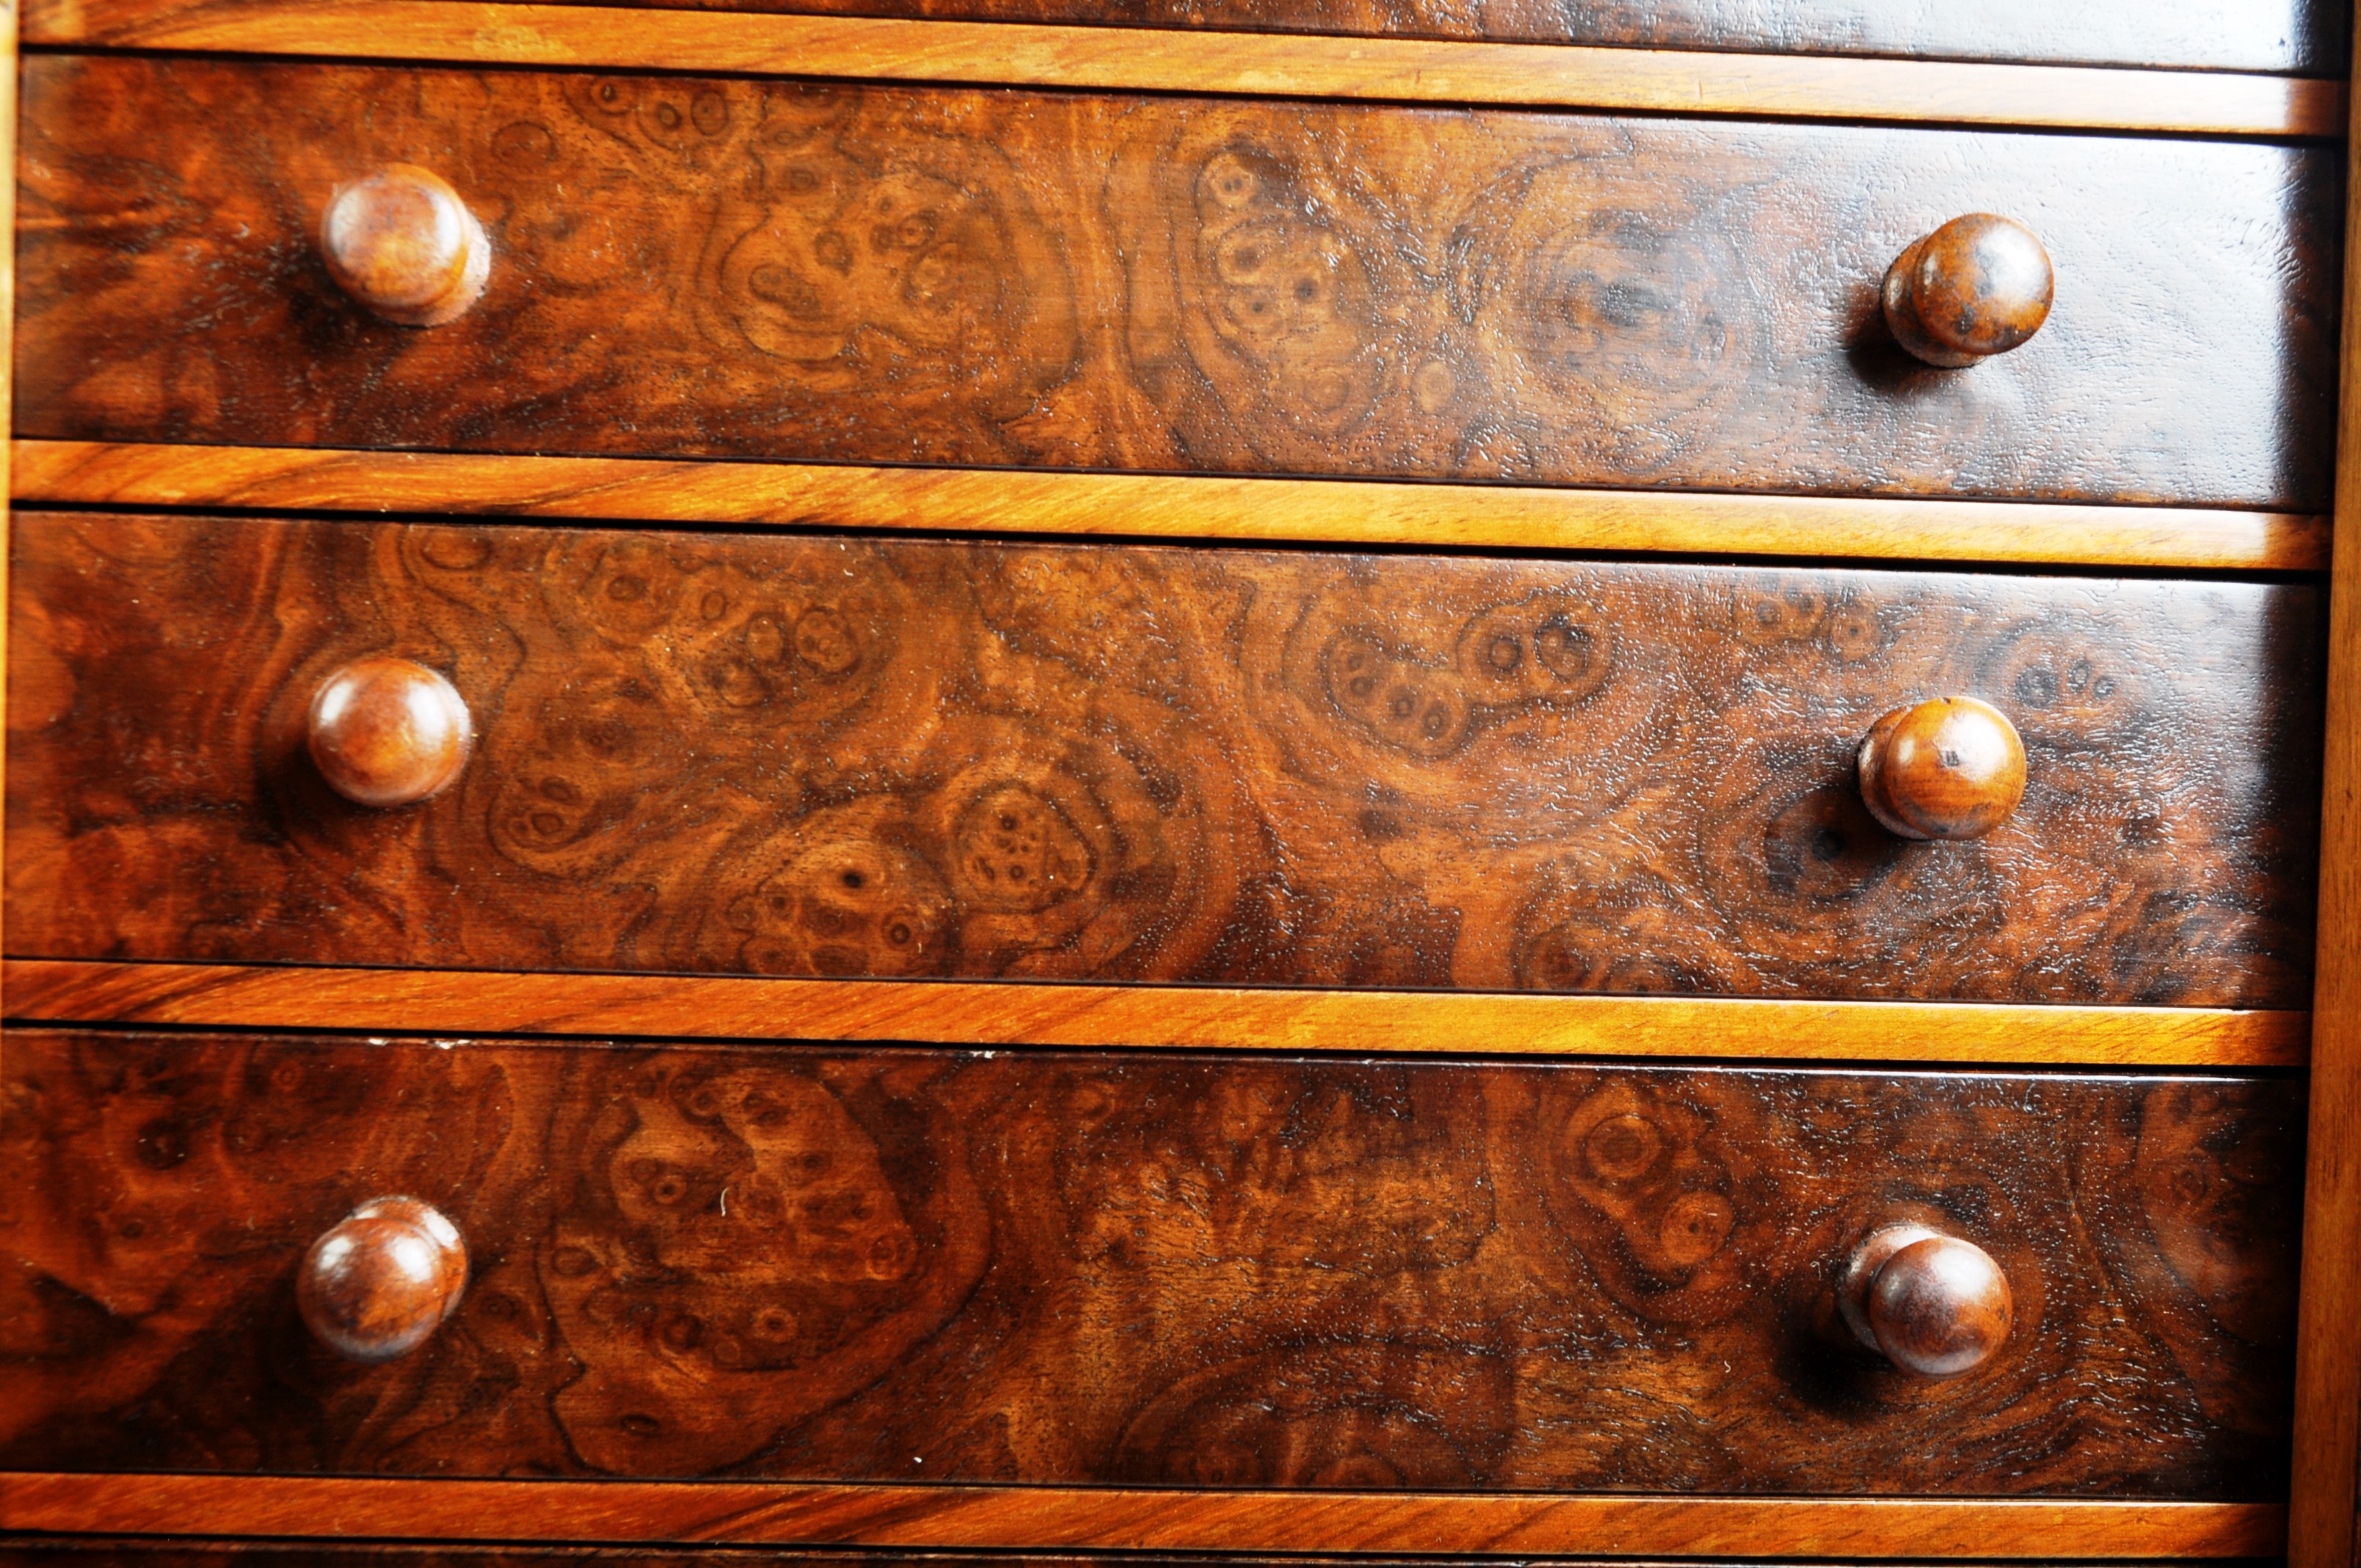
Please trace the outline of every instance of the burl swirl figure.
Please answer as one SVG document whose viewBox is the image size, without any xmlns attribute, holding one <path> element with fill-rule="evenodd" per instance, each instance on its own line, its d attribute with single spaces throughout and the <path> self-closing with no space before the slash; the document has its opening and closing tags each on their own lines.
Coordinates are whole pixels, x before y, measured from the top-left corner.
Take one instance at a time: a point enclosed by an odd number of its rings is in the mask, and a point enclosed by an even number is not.
<svg viewBox="0 0 2361 1568">
<path fill-rule="evenodd" d="M 537 1259 L 555 1324 L 584 1372 L 557 1394 L 554 1410 L 570 1445 L 592 1467 L 623 1475 L 690 1475 L 725 1466 L 874 1378 L 949 1317 L 983 1267 L 986 1237 L 966 1175 L 961 1133 L 944 1117 L 931 1120 L 926 1172 L 889 1165 L 846 1096 L 879 1096 L 885 1063 L 817 1072 L 798 1064 L 686 1058 L 653 1052 L 614 1061 L 560 1145 L 583 1176 Z"/>
</svg>

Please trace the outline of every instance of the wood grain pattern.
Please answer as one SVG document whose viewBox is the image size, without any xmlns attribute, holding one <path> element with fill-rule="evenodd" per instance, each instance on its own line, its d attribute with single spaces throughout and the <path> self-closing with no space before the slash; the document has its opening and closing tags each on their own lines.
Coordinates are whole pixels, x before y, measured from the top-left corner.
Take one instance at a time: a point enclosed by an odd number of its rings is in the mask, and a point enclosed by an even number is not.
<svg viewBox="0 0 2361 1568">
<path fill-rule="evenodd" d="M 49 0 L 27 10 L 27 38 L 39 44 L 522 65 L 733 72 L 1110 90 L 1559 106 L 1664 113 L 2115 129 L 2156 133 L 2335 138 L 2343 134 L 2345 86 L 2339 80 L 2103 69 L 1378 38 L 1324 40 L 1312 49 L 1293 38 L 1238 33 L 675 11 L 428 0 Z"/>
<path fill-rule="evenodd" d="M 18 432 L 31 437 L 1037 466 L 2143 502 L 2319 511 L 2327 504 L 2336 159 L 2329 148 L 1152 98 L 42 55 L 28 66 Z M 378 321 L 343 297 L 313 250 L 318 208 L 356 170 L 425 159 L 481 214 L 501 258 L 485 297 L 460 321 L 423 332 Z M 2058 266 L 2062 303 L 2037 340 L 1966 375 L 1918 365 L 1886 338 L 1877 290 L 1891 259 L 1940 217 L 1996 205 L 2039 230 Z"/>
<path fill-rule="evenodd" d="M 1043 1544 L 1152 1551 L 1425 1552 L 1527 1555 L 1602 1552 L 1694 1553 L 1736 1559 L 1756 1551 L 1851 1558 L 1984 1557 L 1996 1539 L 2050 1558 L 2214 1559 L 2270 1555 L 2285 1539 L 2281 1505 L 2083 1501 L 1908 1501 L 1400 1496 L 1363 1494 L 1176 1494 L 1111 1488 L 863 1487 L 609 1482 L 591 1486 L 524 1481 L 435 1483 L 288 1477 L 115 1476 L 0 1473 L 0 1525 L 35 1530 L 177 1530 L 197 1517 L 232 1531 L 294 1538 L 405 1533 L 414 1539 L 465 1539 L 496 1518 L 511 1539 L 917 1545 L 984 1544 L 1038 1552 Z"/>
<path fill-rule="evenodd" d="M 1349 35 L 1554 42 L 1805 54 L 1862 54 L 1921 59 L 2047 61 L 2338 75 L 2345 68 L 2345 17 L 2333 0 L 2160 0 L 2135 8 L 2108 4 L 1989 0 L 1971 5 L 1901 5 L 1869 0 L 1494 0 L 1468 6 L 1444 0 L 655 0 L 655 4 L 839 15 L 1329 33 Z"/>
<path fill-rule="evenodd" d="M 2309 587 L 796 537 L 27 513 L 18 517 L 8 876 L 16 956 L 766 974 L 2285 1006 L 2307 994 L 2317 595 Z M 2023 731 L 2032 783 L 2007 825 L 1970 844 L 1912 845 L 1875 826 L 1858 796 L 1855 755 L 1878 715 L 1940 693 L 1989 696 Z M 477 719 L 475 757 L 445 794 L 393 815 L 345 803 L 303 758 L 304 712 L 322 676 L 375 652 L 415 659 L 449 675 Z"/>
<path fill-rule="evenodd" d="M 2061 563 L 2161 570 L 2324 572 L 2329 562 L 2326 516 L 2227 510 L 1564 488 L 1518 486 L 900 467 L 19 440 L 12 444 L 17 502 L 377 513 L 418 510 L 540 518 L 1104 536 L 1208 538 L 1502 549 L 1763 555 L 2005 564 Z"/>
<path fill-rule="evenodd" d="M 575 1046 L 19 1030 L 11 1035 L 0 1165 L 0 1463 L 18 1467 L 491 1476 L 562 1475 L 1356 1491 L 2141 1497 L 2274 1501 L 2284 1486 L 2303 1091 L 2292 1079 L 1976 1075 L 1048 1052 Z M 293 1321 L 305 1248 L 363 1198 L 388 1191 L 431 1202 L 467 1236 L 473 1278 L 454 1317 L 406 1359 L 362 1368 L 309 1343 Z M 1859 1345 L 1837 1315 L 1835 1285 L 1861 1239 L 1894 1223 L 1928 1223 L 1990 1252 L 2014 1286 L 2015 1326 L 1988 1363 L 1948 1381 L 1905 1375 Z"/>
<path fill-rule="evenodd" d="M 2302 1282 L 2299 1391 L 2289 1547 L 2290 1568 L 2354 1568 L 2361 1538 L 2361 203 L 2347 204 L 2336 554 L 2332 590 L 2323 791 L 2319 950 Z M 2347 167 L 2354 189 L 2361 190 L 2361 162 Z M 2361 134 L 2350 145 L 2361 154 Z"/>
<path fill-rule="evenodd" d="M 2300 1012 L 1976 1003 L 1775 1002 L 1698 998 L 1089 985 L 402 970 L 10 959 L 0 970 L 10 1016 L 27 1020 L 262 1028 L 425 1029 L 454 1036 L 489 1033 L 1317 1051 L 1427 1052 L 2090 1066 L 2285 1068 L 2304 1066 L 2310 1017 Z"/>
</svg>

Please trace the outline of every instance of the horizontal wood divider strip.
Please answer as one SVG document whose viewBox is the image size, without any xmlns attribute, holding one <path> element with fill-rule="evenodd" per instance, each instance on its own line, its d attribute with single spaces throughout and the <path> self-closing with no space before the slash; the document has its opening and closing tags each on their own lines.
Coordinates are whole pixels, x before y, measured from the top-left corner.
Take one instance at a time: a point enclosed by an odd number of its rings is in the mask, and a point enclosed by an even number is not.
<svg viewBox="0 0 2361 1568">
<path fill-rule="evenodd" d="M 15 959 L 0 967 L 0 1010 L 21 1021 L 133 1023 L 250 1028 L 342 1028 L 446 1034 L 499 1033 L 1094 1047 L 1484 1053 L 2159 1067 L 2298 1067 L 2308 1059 L 2309 1014 L 2294 1011 L 1359 991 L 389 970 Z"/>
<path fill-rule="evenodd" d="M 2344 84 L 2333 80 L 2212 72 L 1724 53 L 1680 50 L 1119 27 L 472 3 L 468 0 L 33 0 L 23 12 L 25 43 L 541 66 L 627 68 L 1093 89 L 1580 107 L 1610 110 L 2334 138 L 2344 136 Z"/>
<path fill-rule="evenodd" d="M 0 1530 L 294 1537 L 833 1545 L 1417 1553 L 1439 1552 L 1892 1557 L 2177 1558 L 2267 1557 L 2282 1550 L 2285 1508 L 2272 1504 L 2132 1501 L 1786 1499 L 1601 1497 L 709 1483 L 469 1481 L 0 1473 Z"/>
<path fill-rule="evenodd" d="M 626 458 L 416 453 L 22 440 L 13 443 L 16 501 L 328 511 L 436 511 L 526 517 L 1473 547 L 2086 565 L 2169 569 L 2322 571 L 2328 567 L 2328 519 L 2311 515 L 2222 510 L 1897 499 L 1818 498 L 1350 480 L 1117 475 L 1034 470 L 969 470 Z"/>
</svg>

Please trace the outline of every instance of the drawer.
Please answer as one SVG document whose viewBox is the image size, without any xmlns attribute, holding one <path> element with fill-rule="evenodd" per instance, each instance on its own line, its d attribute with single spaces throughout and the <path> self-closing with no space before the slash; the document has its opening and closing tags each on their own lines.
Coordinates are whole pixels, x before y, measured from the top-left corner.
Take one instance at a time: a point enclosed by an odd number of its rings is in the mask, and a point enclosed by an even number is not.
<svg viewBox="0 0 2361 1568">
<path fill-rule="evenodd" d="M 649 1047 L 41 1031 L 10 1036 L 0 1157 L 0 1463 L 16 1468 L 667 1476 L 1435 1490 L 2274 1497 L 2283 1496 L 2303 1093 L 2294 1079 L 1905 1074 L 1126 1053 Z M 1938 1378 L 1866 1349 L 1841 1319 L 1838 1284 L 1863 1240 L 1892 1224 L 1916 1224 L 1984 1260 L 1976 1288 L 1907 1332 L 1970 1336 L 1985 1358 Z M 456 1308 L 410 1353 L 370 1365 L 333 1354 L 304 1325 L 325 1311 L 393 1321 L 420 1304 L 364 1288 L 393 1233 L 345 1226 L 342 1275 L 305 1253 L 359 1204 L 392 1193 L 432 1206 L 458 1238 L 440 1255 Z"/>
<path fill-rule="evenodd" d="M 1112 95 L 41 55 L 26 64 L 16 430 L 32 437 L 1376 477 L 2327 509 L 2334 400 L 2338 160 L 2335 148 Z M 1894 346 L 1879 297 L 1890 263 L 1938 225 L 1979 211 L 2021 219 L 2055 263 L 2056 308 L 2030 342 L 1965 369 L 1931 368 Z M 481 244 L 453 237 L 447 307 L 466 306 L 465 266 L 489 258 L 482 297 L 441 326 L 395 325 L 340 292 L 315 240 L 338 187 L 392 163 L 427 166 L 481 222 Z"/>
<path fill-rule="evenodd" d="M 826 537 L 26 512 L 14 520 L 5 879 L 13 956 L 842 976 L 866 975 L 2306 1006 L 2318 775 L 2320 595 L 2312 587 Z M 1912 842 L 1875 820 L 1860 792 L 1861 748 L 1882 715 L 1948 695 L 1983 699 L 2012 718 L 2027 759 L 2023 801 L 1983 838 Z M 359 661 L 394 658 L 474 736 L 472 751 L 404 753 L 442 793 L 380 809 L 335 793 L 311 752 L 357 732 L 313 715 L 333 677 Z"/>
<path fill-rule="evenodd" d="M 1650 0 L 1635 5 L 1587 0 L 1489 0 L 1472 5 L 1443 0 L 774 0 L 723 5 L 720 0 L 653 0 L 653 4 L 816 14 L 1116 25 L 1687 48 L 1708 49 L 2103 64 L 2341 75 L 2346 71 L 2345 16 L 2326 0 L 2159 0 L 2136 8 L 2097 0 L 1986 0 L 1972 6 L 1916 6 L 1857 0 Z"/>
</svg>

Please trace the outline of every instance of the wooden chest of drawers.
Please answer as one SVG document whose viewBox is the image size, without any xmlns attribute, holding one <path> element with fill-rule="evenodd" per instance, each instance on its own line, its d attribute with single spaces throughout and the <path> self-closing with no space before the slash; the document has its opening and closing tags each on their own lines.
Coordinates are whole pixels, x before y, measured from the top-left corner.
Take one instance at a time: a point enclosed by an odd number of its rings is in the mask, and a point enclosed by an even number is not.
<svg viewBox="0 0 2361 1568">
<path fill-rule="evenodd" d="M 2361 1404 L 2361 1126 L 2355 519 L 2338 500 L 2349 17 L 2312 0 L 2114 6 L 945 0 L 618 7 L 446 0 L 42 0 L 24 17 L 16 159 L 0 1134 L 0 1546 L 5 1568 L 554 1563 L 629 1549 L 705 1568 L 752 1550 L 843 1568 L 1042 1562 L 2254 1560 L 2353 1568 Z"/>
</svg>

